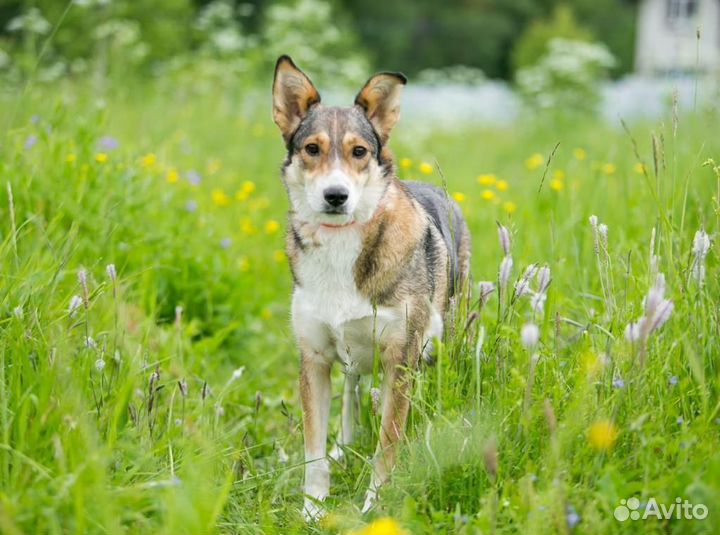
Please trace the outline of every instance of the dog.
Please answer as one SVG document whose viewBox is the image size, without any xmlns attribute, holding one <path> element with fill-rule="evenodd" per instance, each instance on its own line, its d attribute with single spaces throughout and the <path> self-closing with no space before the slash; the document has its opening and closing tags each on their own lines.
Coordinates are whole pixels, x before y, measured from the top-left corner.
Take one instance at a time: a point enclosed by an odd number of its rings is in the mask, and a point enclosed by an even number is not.
<svg viewBox="0 0 720 535">
<path fill-rule="evenodd" d="M 281 174 L 289 199 L 286 251 L 294 283 L 292 298 L 292 325 L 300 354 L 300 393 L 303 415 L 305 459 L 304 516 L 315 520 L 324 513 L 322 502 L 330 492 L 330 468 L 326 447 L 331 398 L 331 368 L 336 361 L 344 367 L 345 383 L 342 398 L 341 437 L 331 456 L 339 458 L 343 447 L 352 441 L 359 376 L 373 373 L 377 354 L 384 375 L 381 392 L 381 429 L 363 512 L 370 510 L 394 466 L 398 443 L 403 434 L 410 405 L 411 376 L 421 356 L 430 352 L 433 338 L 443 336 L 444 322 L 459 294 L 469 288 L 470 234 L 458 205 L 440 188 L 420 182 L 400 181 L 396 176 L 393 157 L 387 145 L 392 130 L 399 118 L 400 96 L 407 79 L 402 73 L 382 72 L 370 77 L 350 107 L 324 107 L 316 87 L 288 56 L 281 56 L 276 63 L 272 92 L 274 121 L 281 131 L 287 151 Z"/>
</svg>

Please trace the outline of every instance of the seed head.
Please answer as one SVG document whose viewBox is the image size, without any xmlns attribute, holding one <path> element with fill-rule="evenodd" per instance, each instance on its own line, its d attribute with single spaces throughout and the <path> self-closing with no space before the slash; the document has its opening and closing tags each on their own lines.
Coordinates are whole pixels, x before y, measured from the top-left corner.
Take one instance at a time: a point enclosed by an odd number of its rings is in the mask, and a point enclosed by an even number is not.
<svg viewBox="0 0 720 535">
<path fill-rule="evenodd" d="M 497 222 L 498 228 L 499 241 L 504 254 L 506 256 L 510 255 L 511 249 L 511 242 L 509 230 L 506 227 Z"/>
<path fill-rule="evenodd" d="M 538 326 L 533 323 L 526 323 L 521 330 L 521 339 L 522 343 L 526 348 L 530 349 L 534 348 L 537 344 L 539 340 L 539 330 Z"/>
<path fill-rule="evenodd" d="M 115 284 L 117 276 L 115 265 L 113 264 L 108 264 L 106 267 L 106 272 L 111 281 Z"/>
</svg>

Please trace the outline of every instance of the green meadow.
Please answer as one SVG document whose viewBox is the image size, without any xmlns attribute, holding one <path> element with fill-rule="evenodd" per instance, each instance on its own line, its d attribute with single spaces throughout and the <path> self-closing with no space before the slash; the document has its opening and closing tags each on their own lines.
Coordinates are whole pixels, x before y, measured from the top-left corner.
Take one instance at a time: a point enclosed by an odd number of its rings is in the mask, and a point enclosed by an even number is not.
<svg viewBox="0 0 720 535">
<path fill-rule="evenodd" d="M 262 88 L 126 82 L 109 91 L 71 80 L 1 95 L 0 115 L 0 533 L 238 533 L 484 534 L 489 533 L 717 533 L 720 529 L 719 281 L 716 239 L 720 221 L 720 144 L 717 107 L 675 112 L 671 104 L 658 120 L 607 124 L 593 119 L 525 114 L 512 125 L 439 128 L 400 121 L 391 140 L 400 179 L 422 179 L 442 186 L 461 203 L 472 233 L 473 299 L 457 316 L 431 365 L 423 364 L 415 375 L 409 424 L 397 467 L 374 512 L 360 515 L 379 424 L 370 393 L 378 377 L 363 379 L 359 440 L 333 465 L 327 517 L 310 525 L 302 519 L 302 424 L 297 385 L 299 361 L 288 320 L 292 281 L 283 251 L 287 202 L 278 171 L 286 151 L 271 118 L 269 76 Z M 634 497 L 642 516 L 652 499 L 668 508 L 680 500 L 706 506 L 705 519 L 659 518 L 616 520 L 614 512 Z M 480 299 L 479 281 L 497 282 L 504 253 L 498 238 L 498 223 L 509 230 L 513 263 L 506 289 Z M 530 264 L 549 267 L 551 279 L 542 307 L 518 289 Z M 342 372 L 335 369 L 330 441 L 338 437 Z M 527 324 L 540 328 L 535 343 Z M 526 282 L 539 291 L 536 275 Z"/>
</svg>

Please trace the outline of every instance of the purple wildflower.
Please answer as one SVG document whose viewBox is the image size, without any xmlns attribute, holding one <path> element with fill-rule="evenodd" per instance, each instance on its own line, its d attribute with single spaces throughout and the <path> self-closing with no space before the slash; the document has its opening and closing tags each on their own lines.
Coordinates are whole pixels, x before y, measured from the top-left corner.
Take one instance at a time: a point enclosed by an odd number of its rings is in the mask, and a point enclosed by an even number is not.
<svg viewBox="0 0 720 535">
<path fill-rule="evenodd" d="M 618 377 L 614 379 L 613 380 L 612 384 L 614 388 L 619 389 L 623 388 L 625 385 L 623 378 Z"/>
<path fill-rule="evenodd" d="M 196 211 L 198 207 L 198 202 L 194 200 L 190 200 L 186 203 L 185 208 L 186 210 L 191 213 Z"/>
<path fill-rule="evenodd" d="M 187 180 L 193 185 L 199 185 L 202 179 L 200 174 L 196 171 L 194 170 L 190 170 L 185 175 Z"/>
<path fill-rule="evenodd" d="M 38 141 L 38 137 L 36 135 L 32 134 L 26 138 L 24 145 L 24 149 L 28 150 L 32 149 Z"/>
<path fill-rule="evenodd" d="M 223 249 L 227 249 L 231 246 L 232 242 L 231 238 L 226 237 L 221 240 L 220 245 Z"/>
<path fill-rule="evenodd" d="M 119 143 L 117 139 L 113 137 L 109 136 L 104 136 L 99 139 L 97 144 L 100 149 L 107 150 L 113 150 L 119 148 Z"/>
<path fill-rule="evenodd" d="M 674 375 L 670 377 L 668 381 L 669 385 L 673 386 L 678 384 L 679 380 L 678 376 L 676 375 Z"/>
</svg>

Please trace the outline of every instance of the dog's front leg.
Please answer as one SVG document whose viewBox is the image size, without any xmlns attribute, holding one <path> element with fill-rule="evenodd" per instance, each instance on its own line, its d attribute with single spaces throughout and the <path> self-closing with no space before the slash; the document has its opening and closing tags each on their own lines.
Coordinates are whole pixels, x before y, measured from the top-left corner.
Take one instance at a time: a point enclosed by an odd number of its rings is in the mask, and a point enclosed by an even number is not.
<svg viewBox="0 0 720 535">
<path fill-rule="evenodd" d="M 304 514 L 307 519 L 316 519 L 322 515 L 324 511 L 320 503 L 328 496 L 330 482 L 329 463 L 326 457 L 326 445 L 331 395 L 331 387 L 330 374 L 331 364 L 303 351 L 302 356 L 300 384 L 300 390 L 303 413 L 305 453 Z"/>
</svg>

